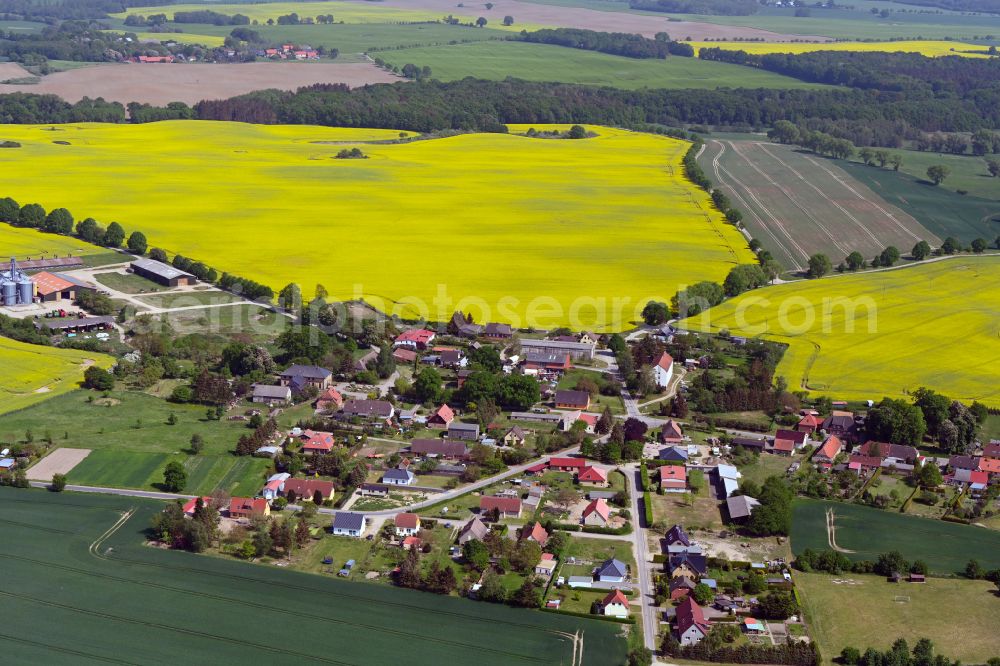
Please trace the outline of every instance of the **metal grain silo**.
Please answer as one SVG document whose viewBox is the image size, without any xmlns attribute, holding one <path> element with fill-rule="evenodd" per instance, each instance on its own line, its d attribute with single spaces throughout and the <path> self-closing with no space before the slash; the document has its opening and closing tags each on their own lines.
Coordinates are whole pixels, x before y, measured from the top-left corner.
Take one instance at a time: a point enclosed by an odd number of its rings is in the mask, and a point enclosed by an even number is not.
<svg viewBox="0 0 1000 666">
<path fill-rule="evenodd" d="M 0 282 L 0 303 L 5 306 L 11 306 L 16 305 L 16 291 L 17 287 L 15 283 L 6 279 L 1 281 Z"/>
<path fill-rule="evenodd" d="M 17 284 L 18 302 L 21 304 L 31 304 L 33 301 L 33 283 L 27 275 L 21 273 L 20 278 Z"/>
</svg>

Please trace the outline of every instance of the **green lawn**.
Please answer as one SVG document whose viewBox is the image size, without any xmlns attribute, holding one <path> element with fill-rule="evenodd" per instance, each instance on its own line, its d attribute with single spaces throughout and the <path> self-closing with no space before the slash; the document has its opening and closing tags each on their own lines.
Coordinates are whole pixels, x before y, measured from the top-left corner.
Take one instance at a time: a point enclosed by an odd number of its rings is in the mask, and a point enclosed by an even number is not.
<svg viewBox="0 0 1000 666">
<path fill-rule="evenodd" d="M 230 336 L 237 334 L 245 334 L 259 340 L 271 339 L 280 334 L 286 327 L 288 319 L 263 306 L 242 303 L 236 305 L 177 311 L 156 315 L 162 321 L 169 323 L 172 330 L 179 334 L 191 333 Z"/>
<path fill-rule="evenodd" d="M 276 663 L 388 664 L 405 654 L 407 663 L 422 666 L 446 663 L 458 654 L 472 654 L 481 666 L 572 663 L 574 644 L 570 637 L 579 630 L 585 638 L 581 666 L 600 666 L 624 662 L 625 645 L 616 625 L 349 581 L 336 578 L 144 546 L 150 519 L 164 505 L 139 499 L 0 488 L 4 537 L 0 551 L 5 576 L 0 599 L 5 628 L 4 663 L 78 664 L 128 660 L 146 663 L 204 663 L 207 654 L 218 665 L 258 663 L 263 657 Z M 130 509 L 136 510 L 117 531 L 91 548 Z"/>
<path fill-rule="evenodd" d="M 1000 653 L 1000 634 L 996 630 L 996 599 L 991 584 L 985 581 L 930 579 L 924 584 L 892 584 L 877 576 L 848 574 L 836 577 L 825 574 L 796 573 L 795 580 L 810 632 L 828 663 L 846 646 L 855 646 L 863 652 L 869 647 L 887 649 L 897 638 L 904 637 L 911 646 L 922 637 L 931 638 L 938 653 L 968 663 L 981 663 Z"/>
<path fill-rule="evenodd" d="M 962 196 L 956 193 L 948 180 L 936 187 L 926 181 L 924 176 L 918 178 L 908 174 L 841 160 L 835 163 L 887 201 L 910 214 L 930 231 L 943 239 L 950 235 L 966 243 L 980 236 L 991 241 L 1000 231 L 1000 225 L 995 220 L 1000 214 L 1000 201 L 981 198 L 971 194 Z M 899 248 L 905 253 L 912 248 Z"/>
<path fill-rule="evenodd" d="M 125 274 L 110 272 L 108 273 L 101 273 L 94 276 L 96 281 L 112 289 L 129 294 L 134 294 L 163 291 L 169 288 L 140 276 L 133 274 Z"/>
<path fill-rule="evenodd" d="M 892 149 L 888 152 L 899 154 L 903 158 L 902 171 L 920 180 L 927 180 L 926 169 L 934 165 L 945 165 L 951 172 L 939 187 L 950 191 L 965 190 L 969 195 L 986 199 L 1000 200 L 1000 179 L 991 176 L 986 167 L 986 159 L 996 159 L 997 155 L 988 155 L 984 158 L 970 155 L 955 155 L 909 150 Z"/>
<path fill-rule="evenodd" d="M 897 549 L 909 560 L 923 559 L 933 573 L 949 575 L 963 570 L 969 559 L 978 559 L 986 569 L 1000 568 L 1000 536 L 997 532 L 976 527 L 902 514 L 891 510 L 882 510 L 851 504 L 813 500 L 800 498 L 795 501 L 793 513 L 792 546 L 795 553 L 800 553 L 806 548 L 817 550 L 829 550 L 825 512 L 829 508 L 835 512 L 836 543 L 839 547 L 853 551 L 846 554 L 853 560 L 877 560 L 878 554 Z"/>
<path fill-rule="evenodd" d="M 114 264 L 126 263 L 132 261 L 133 256 L 116 252 L 100 252 L 95 254 L 89 254 L 82 257 L 84 265 L 88 267 L 99 267 Z"/>
<path fill-rule="evenodd" d="M 823 87 L 757 69 L 684 57 L 671 57 L 664 60 L 650 59 L 635 59 L 552 45 L 502 41 L 485 42 L 394 50 L 377 54 L 388 62 L 401 67 L 407 63 L 430 67 L 434 78 L 447 81 L 471 76 L 486 79 L 501 80 L 511 77 L 534 81 L 552 81 L 632 89 L 643 88 L 704 88 L 729 87 L 793 89 Z"/>
<path fill-rule="evenodd" d="M 580 369 L 572 369 L 565 373 L 560 379 L 557 386 L 558 389 L 574 389 L 578 381 L 582 378 L 589 378 L 599 385 L 604 374 L 598 372 Z M 591 396 L 591 408 L 587 411 L 601 413 L 607 405 L 613 414 L 626 414 L 620 395 L 608 396 L 599 393 Z"/>
<path fill-rule="evenodd" d="M 216 305 L 226 303 L 232 303 L 242 299 L 227 292 L 215 290 L 202 290 L 158 295 L 141 296 L 138 300 L 157 308 L 168 308 L 187 307 L 199 305 Z"/>
<path fill-rule="evenodd" d="M 802 461 L 799 457 L 794 458 L 769 454 L 766 453 L 758 455 L 754 464 L 742 466 L 739 469 L 744 481 L 752 481 L 760 485 L 770 476 L 779 476 L 784 477 L 789 466 L 796 460 Z"/>
</svg>

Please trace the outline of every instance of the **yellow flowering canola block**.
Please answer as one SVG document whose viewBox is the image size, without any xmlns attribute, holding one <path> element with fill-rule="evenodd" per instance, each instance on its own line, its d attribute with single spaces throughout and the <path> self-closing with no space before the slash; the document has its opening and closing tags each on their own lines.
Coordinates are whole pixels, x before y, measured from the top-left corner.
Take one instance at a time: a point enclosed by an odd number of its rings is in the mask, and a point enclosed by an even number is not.
<svg viewBox="0 0 1000 666">
<path fill-rule="evenodd" d="M 944 40 L 907 40 L 905 41 L 871 42 L 790 43 L 748 42 L 690 42 L 697 54 L 701 48 L 711 48 L 715 47 L 727 50 L 741 50 L 751 54 L 763 55 L 774 53 L 783 53 L 796 54 L 820 51 L 884 52 L 892 53 L 899 52 L 919 53 L 929 57 L 936 57 L 952 55 L 981 58 L 990 56 L 984 53 L 975 53 L 975 51 L 985 51 L 987 46 Z"/>
<path fill-rule="evenodd" d="M 884 396 L 899 397 L 924 385 L 967 403 L 975 400 L 1000 408 L 1000 256 L 956 258 L 898 269 L 793 282 L 747 293 L 709 310 L 705 315 L 685 319 L 679 325 L 697 330 L 728 330 L 737 335 L 760 335 L 790 345 L 776 372 L 786 378 L 791 390 L 803 389 L 838 399 L 879 400 Z"/>
<path fill-rule="evenodd" d="M 20 150 L 0 152 L 0 174 L 7 194 L 19 200 L 66 207 L 77 217 L 89 216 L 146 233 L 150 245 L 195 258 L 223 271 L 264 282 L 277 290 L 294 280 L 308 296 L 319 282 L 337 299 L 361 297 L 399 315 L 449 319 L 454 308 L 471 309 L 477 318 L 542 327 L 571 324 L 603 330 L 627 327 L 649 297 L 669 299 L 680 286 L 703 280 L 722 281 L 733 265 L 755 260 L 742 235 L 712 208 L 707 194 L 683 177 L 682 157 L 691 144 L 666 137 L 591 126 L 598 136 L 581 140 L 526 138 L 527 126 L 511 127 L 512 134 L 471 134 L 402 143 L 364 143 L 399 137 L 397 131 L 194 121 L 174 121 L 139 125 L 4 126 L 3 135 L 24 145 Z M 369 159 L 334 159 L 339 150 L 359 147 Z M 71 145 L 54 145 L 54 137 Z"/>
</svg>

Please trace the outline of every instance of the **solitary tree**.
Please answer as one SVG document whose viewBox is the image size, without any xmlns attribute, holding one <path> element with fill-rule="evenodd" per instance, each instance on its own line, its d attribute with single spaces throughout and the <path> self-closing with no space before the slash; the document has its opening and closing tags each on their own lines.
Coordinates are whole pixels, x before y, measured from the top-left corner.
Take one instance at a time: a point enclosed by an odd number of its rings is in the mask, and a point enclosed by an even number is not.
<svg viewBox="0 0 1000 666">
<path fill-rule="evenodd" d="M 922 240 L 915 244 L 911 252 L 914 259 L 918 260 L 922 260 L 931 254 L 931 249 L 927 241 Z"/>
<path fill-rule="evenodd" d="M 166 467 L 164 471 L 164 477 L 163 488 L 169 492 L 179 492 L 183 490 L 187 481 L 186 471 L 181 463 L 177 461 L 172 461 Z"/>
<path fill-rule="evenodd" d="M 928 167 L 926 173 L 927 177 L 936 185 L 938 185 L 946 179 L 950 172 L 950 170 L 947 166 L 941 165 L 935 165 Z"/>
<path fill-rule="evenodd" d="M 506 26 L 510 26 L 514 23 L 514 19 L 512 16 L 508 15 L 504 17 L 503 21 L 503 25 Z"/>
<path fill-rule="evenodd" d="M 486 26 L 488 22 L 486 18 L 484 17 L 480 17 L 476 19 L 476 25 L 481 28 Z"/>
<path fill-rule="evenodd" d="M 988 245 L 987 241 L 982 238 L 975 238 L 971 244 L 971 248 L 974 253 L 981 253 L 987 249 Z"/>
<path fill-rule="evenodd" d="M 51 491 L 56 492 L 62 492 L 65 488 L 67 483 L 67 479 L 65 474 L 55 473 L 52 478 L 51 483 L 49 487 Z"/>
<path fill-rule="evenodd" d="M 847 256 L 846 261 L 848 269 L 855 271 L 865 267 L 866 261 L 861 253 L 857 251 L 854 251 Z"/>
<path fill-rule="evenodd" d="M 831 260 L 825 254 L 819 253 L 811 256 L 808 261 L 808 276 L 814 278 L 819 278 L 829 273 L 832 268 Z"/>
</svg>

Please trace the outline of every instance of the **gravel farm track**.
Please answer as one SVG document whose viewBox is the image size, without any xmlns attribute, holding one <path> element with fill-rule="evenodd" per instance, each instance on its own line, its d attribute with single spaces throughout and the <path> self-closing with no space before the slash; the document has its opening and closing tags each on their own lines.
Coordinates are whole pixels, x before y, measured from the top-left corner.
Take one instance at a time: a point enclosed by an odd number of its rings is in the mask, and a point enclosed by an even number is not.
<svg viewBox="0 0 1000 666">
<path fill-rule="evenodd" d="M 56 95 L 69 102 L 77 102 L 85 96 L 124 103 L 135 102 L 162 105 L 175 101 L 192 104 L 205 99 L 223 99 L 268 88 L 291 90 L 317 83 L 342 83 L 354 87 L 368 84 L 397 82 L 400 78 L 369 63 L 315 63 L 286 62 L 280 63 L 205 64 L 99 65 L 74 69 L 45 76 L 36 84 L 0 84 L 0 93 L 20 92 Z M 14 63 L 1 63 L 0 80 L 28 77 L 32 75 Z"/>
<path fill-rule="evenodd" d="M 941 241 L 908 214 L 888 203 L 833 163 L 819 157 L 784 146 L 765 142 L 710 140 L 700 158 L 703 166 L 744 214 L 744 225 L 786 268 L 804 270 L 809 256 L 822 251 L 836 264 L 853 251 L 859 251 L 868 259 L 890 244 L 906 251 L 921 239 L 935 245 Z"/>
</svg>

